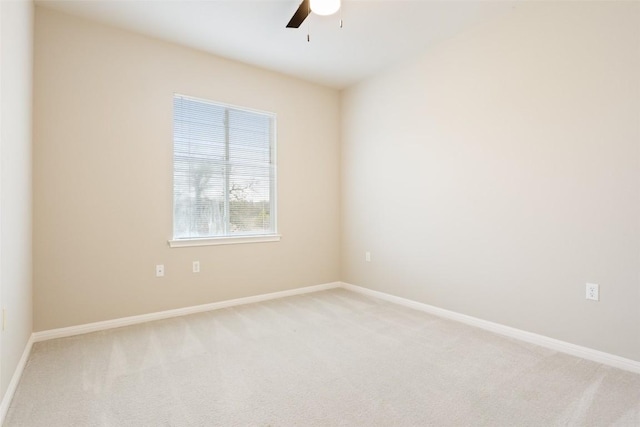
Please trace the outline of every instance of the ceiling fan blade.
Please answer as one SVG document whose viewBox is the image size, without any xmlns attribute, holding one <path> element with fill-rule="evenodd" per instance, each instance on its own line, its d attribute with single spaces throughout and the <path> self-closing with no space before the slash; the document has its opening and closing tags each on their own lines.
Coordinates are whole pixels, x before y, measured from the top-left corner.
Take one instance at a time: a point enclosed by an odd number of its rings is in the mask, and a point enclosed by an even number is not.
<svg viewBox="0 0 640 427">
<path fill-rule="evenodd" d="M 311 0 L 303 0 L 289 22 L 286 26 L 288 28 L 299 28 L 304 21 L 310 13 L 310 9 L 309 2 Z"/>
</svg>

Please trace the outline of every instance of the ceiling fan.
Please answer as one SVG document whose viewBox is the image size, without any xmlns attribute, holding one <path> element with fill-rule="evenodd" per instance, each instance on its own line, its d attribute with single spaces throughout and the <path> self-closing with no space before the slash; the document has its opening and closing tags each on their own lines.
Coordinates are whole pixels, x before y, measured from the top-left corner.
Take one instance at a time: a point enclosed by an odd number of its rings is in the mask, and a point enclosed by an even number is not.
<svg viewBox="0 0 640 427">
<path fill-rule="evenodd" d="M 286 26 L 288 28 L 299 28 L 311 12 L 320 15 L 330 15 L 338 11 L 341 6 L 341 0 L 303 0 Z"/>
</svg>

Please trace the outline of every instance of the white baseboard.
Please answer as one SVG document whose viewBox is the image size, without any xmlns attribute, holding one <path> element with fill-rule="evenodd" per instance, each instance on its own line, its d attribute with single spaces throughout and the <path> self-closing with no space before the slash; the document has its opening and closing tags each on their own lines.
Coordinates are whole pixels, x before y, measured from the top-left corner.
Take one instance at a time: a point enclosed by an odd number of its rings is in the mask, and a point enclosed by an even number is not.
<svg viewBox="0 0 640 427">
<path fill-rule="evenodd" d="M 640 374 L 640 362 L 581 346 L 499 324 L 407 299 L 343 282 L 335 282 L 324 284 L 206 304 L 98 322 L 32 333 L 0 405 L 0 426 L 4 420 L 31 351 L 33 343 L 50 339 L 66 337 L 152 321 L 264 301 L 341 287 L 345 289 L 439 316 L 523 341 L 596 362 Z"/>
<path fill-rule="evenodd" d="M 27 362 L 34 342 L 33 333 L 29 338 L 26 344 L 22 355 L 14 372 L 10 382 L 0 404 L 0 426 L 3 425 L 12 400 Z"/>
<path fill-rule="evenodd" d="M 305 287 L 259 295 L 181 308 L 115 319 L 68 327 L 36 332 L 33 334 L 34 342 L 77 335 L 104 330 L 136 324 L 175 317 L 235 306 L 253 303 L 280 298 L 325 290 L 340 287 L 341 282 L 334 282 L 318 285 Z"/>
<path fill-rule="evenodd" d="M 559 340 L 496 323 L 451 311 L 415 301 L 399 297 L 382 292 L 342 282 L 342 288 L 384 300 L 441 317 L 449 319 L 523 341 L 599 363 L 632 372 L 640 374 L 640 362 Z"/>
</svg>

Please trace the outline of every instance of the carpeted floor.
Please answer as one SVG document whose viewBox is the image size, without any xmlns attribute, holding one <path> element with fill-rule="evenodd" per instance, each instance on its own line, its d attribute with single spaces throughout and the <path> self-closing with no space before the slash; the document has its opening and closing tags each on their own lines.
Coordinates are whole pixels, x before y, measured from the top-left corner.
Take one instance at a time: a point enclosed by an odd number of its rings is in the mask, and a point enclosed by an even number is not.
<svg viewBox="0 0 640 427">
<path fill-rule="evenodd" d="M 640 376 L 518 341 L 348 291 L 337 289 L 49 341 L 35 344 L 4 426 L 338 426 L 640 426 Z"/>
</svg>

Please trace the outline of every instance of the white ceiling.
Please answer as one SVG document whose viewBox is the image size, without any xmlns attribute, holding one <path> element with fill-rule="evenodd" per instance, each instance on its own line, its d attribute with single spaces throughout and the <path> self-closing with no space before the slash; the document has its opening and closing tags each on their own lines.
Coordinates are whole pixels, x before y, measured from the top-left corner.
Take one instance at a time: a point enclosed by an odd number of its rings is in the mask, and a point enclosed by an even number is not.
<svg viewBox="0 0 640 427">
<path fill-rule="evenodd" d="M 339 14 L 327 17 L 311 14 L 299 29 L 284 28 L 302 0 L 203 0 L 199 1 L 141 0 L 39 0 L 38 5 L 110 24 L 144 34 L 191 47 L 260 67 L 277 71 L 336 88 L 344 88 L 389 66 L 412 56 L 443 39 L 451 37 L 476 25 L 496 18 L 515 9 L 516 1 L 476 0 L 472 1 L 452 0 L 388 0 L 384 1 L 344 0 L 341 13 L 345 24 L 341 30 L 338 25 Z M 312 41 L 307 42 L 307 27 Z"/>
</svg>

